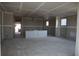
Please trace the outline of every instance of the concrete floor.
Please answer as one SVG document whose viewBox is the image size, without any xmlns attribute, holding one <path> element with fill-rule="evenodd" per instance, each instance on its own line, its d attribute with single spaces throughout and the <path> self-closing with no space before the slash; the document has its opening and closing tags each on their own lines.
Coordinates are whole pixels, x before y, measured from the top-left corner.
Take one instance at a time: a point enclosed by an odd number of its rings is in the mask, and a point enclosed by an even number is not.
<svg viewBox="0 0 79 59">
<path fill-rule="evenodd" d="M 60 38 L 52 37 L 49 37 L 45 38 L 36 38 L 22 39 L 23 38 L 18 39 L 20 38 L 11 40 L 4 40 L 6 41 L 2 42 L 2 47 L 1 45 L 2 49 L 1 52 L 2 54 L 0 55 L 5 56 L 74 56 L 75 48 L 75 42 L 73 41 Z"/>
</svg>

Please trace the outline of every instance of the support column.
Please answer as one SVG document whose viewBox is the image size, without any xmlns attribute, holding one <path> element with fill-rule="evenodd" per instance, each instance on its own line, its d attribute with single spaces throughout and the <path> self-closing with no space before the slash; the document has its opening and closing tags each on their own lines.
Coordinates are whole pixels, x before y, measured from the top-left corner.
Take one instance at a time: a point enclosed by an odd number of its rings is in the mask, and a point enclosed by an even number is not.
<svg viewBox="0 0 79 59">
<path fill-rule="evenodd" d="M 76 42 L 75 53 L 76 56 L 79 56 L 79 3 L 77 6 L 77 27 L 76 38 Z"/>
<path fill-rule="evenodd" d="M 60 32 L 61 20 L 59 16 L 57 16 L 56 19 L 56 30 L 55 35 L 58 37 L 60 37 Z"/>
</svg>

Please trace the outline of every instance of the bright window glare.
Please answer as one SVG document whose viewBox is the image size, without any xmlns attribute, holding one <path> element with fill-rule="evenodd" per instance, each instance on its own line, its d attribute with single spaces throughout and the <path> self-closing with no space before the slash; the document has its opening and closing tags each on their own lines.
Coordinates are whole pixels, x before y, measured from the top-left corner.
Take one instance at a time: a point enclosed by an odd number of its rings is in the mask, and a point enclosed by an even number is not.
<svg viewBox="0 0 79 59">
<path fill-rule="evenodd" d="M 67 23 L 67 19 L 65 18 L 63 19 L 61 19 L 61 25 L 66 25 Z"/>
<path fill-rule="evenodd" d="M 46 26 L 49 26 L 49 21 L 46 21 Z"/>
<path fill-rule="evenodd" d="M 15 24 L 15 33 L 19 33 L 17 34 L 21 33 L 19 31 L 21 28 L 21 24 Z"/>
</svg>

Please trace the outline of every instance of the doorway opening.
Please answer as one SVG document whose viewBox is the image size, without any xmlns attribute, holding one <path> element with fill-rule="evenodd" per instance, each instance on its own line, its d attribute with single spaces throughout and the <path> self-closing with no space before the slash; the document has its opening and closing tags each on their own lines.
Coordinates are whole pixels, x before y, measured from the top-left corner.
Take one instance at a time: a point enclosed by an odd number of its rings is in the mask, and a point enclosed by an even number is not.
<svg viewBox="0 0 79 59">
<path fill-rule="evenodd" d="M 15 28 L 14 26 L 15 30 L 15 38 L 20 38 L 21 36 L 21 23 L 19 22 L 15 22 Z"/>
<path fill-rule="evenodd" d="M 15 25 L 15 34 L 21 34 L 21 23 L 20 22 L 16 22 Z"/>
</svg>

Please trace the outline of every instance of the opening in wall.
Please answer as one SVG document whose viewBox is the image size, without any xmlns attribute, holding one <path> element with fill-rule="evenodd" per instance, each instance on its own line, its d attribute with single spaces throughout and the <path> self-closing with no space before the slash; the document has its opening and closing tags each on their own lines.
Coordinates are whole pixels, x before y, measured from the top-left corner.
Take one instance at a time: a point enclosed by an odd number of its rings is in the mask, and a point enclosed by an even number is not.
<svg viewBox="0 0 79 59">
<path fill-rule="evenodd" d="M 46 26 L 49 26 L 49 21 L 46 21 Z"/>
<path fill-rule="evenodd" d="M 21 34 L 21 30 L 20 32 L 21 28 L 21 23 L 17 22 L 15 24 L 15 34 Z"/>
<path fill-rule="evenodd" d="M 68 19 L 64 18 L 62 19 L 61 20 L 61 26 L 66 26 L 67 24 L 67 20 Z"/>
</svg>

